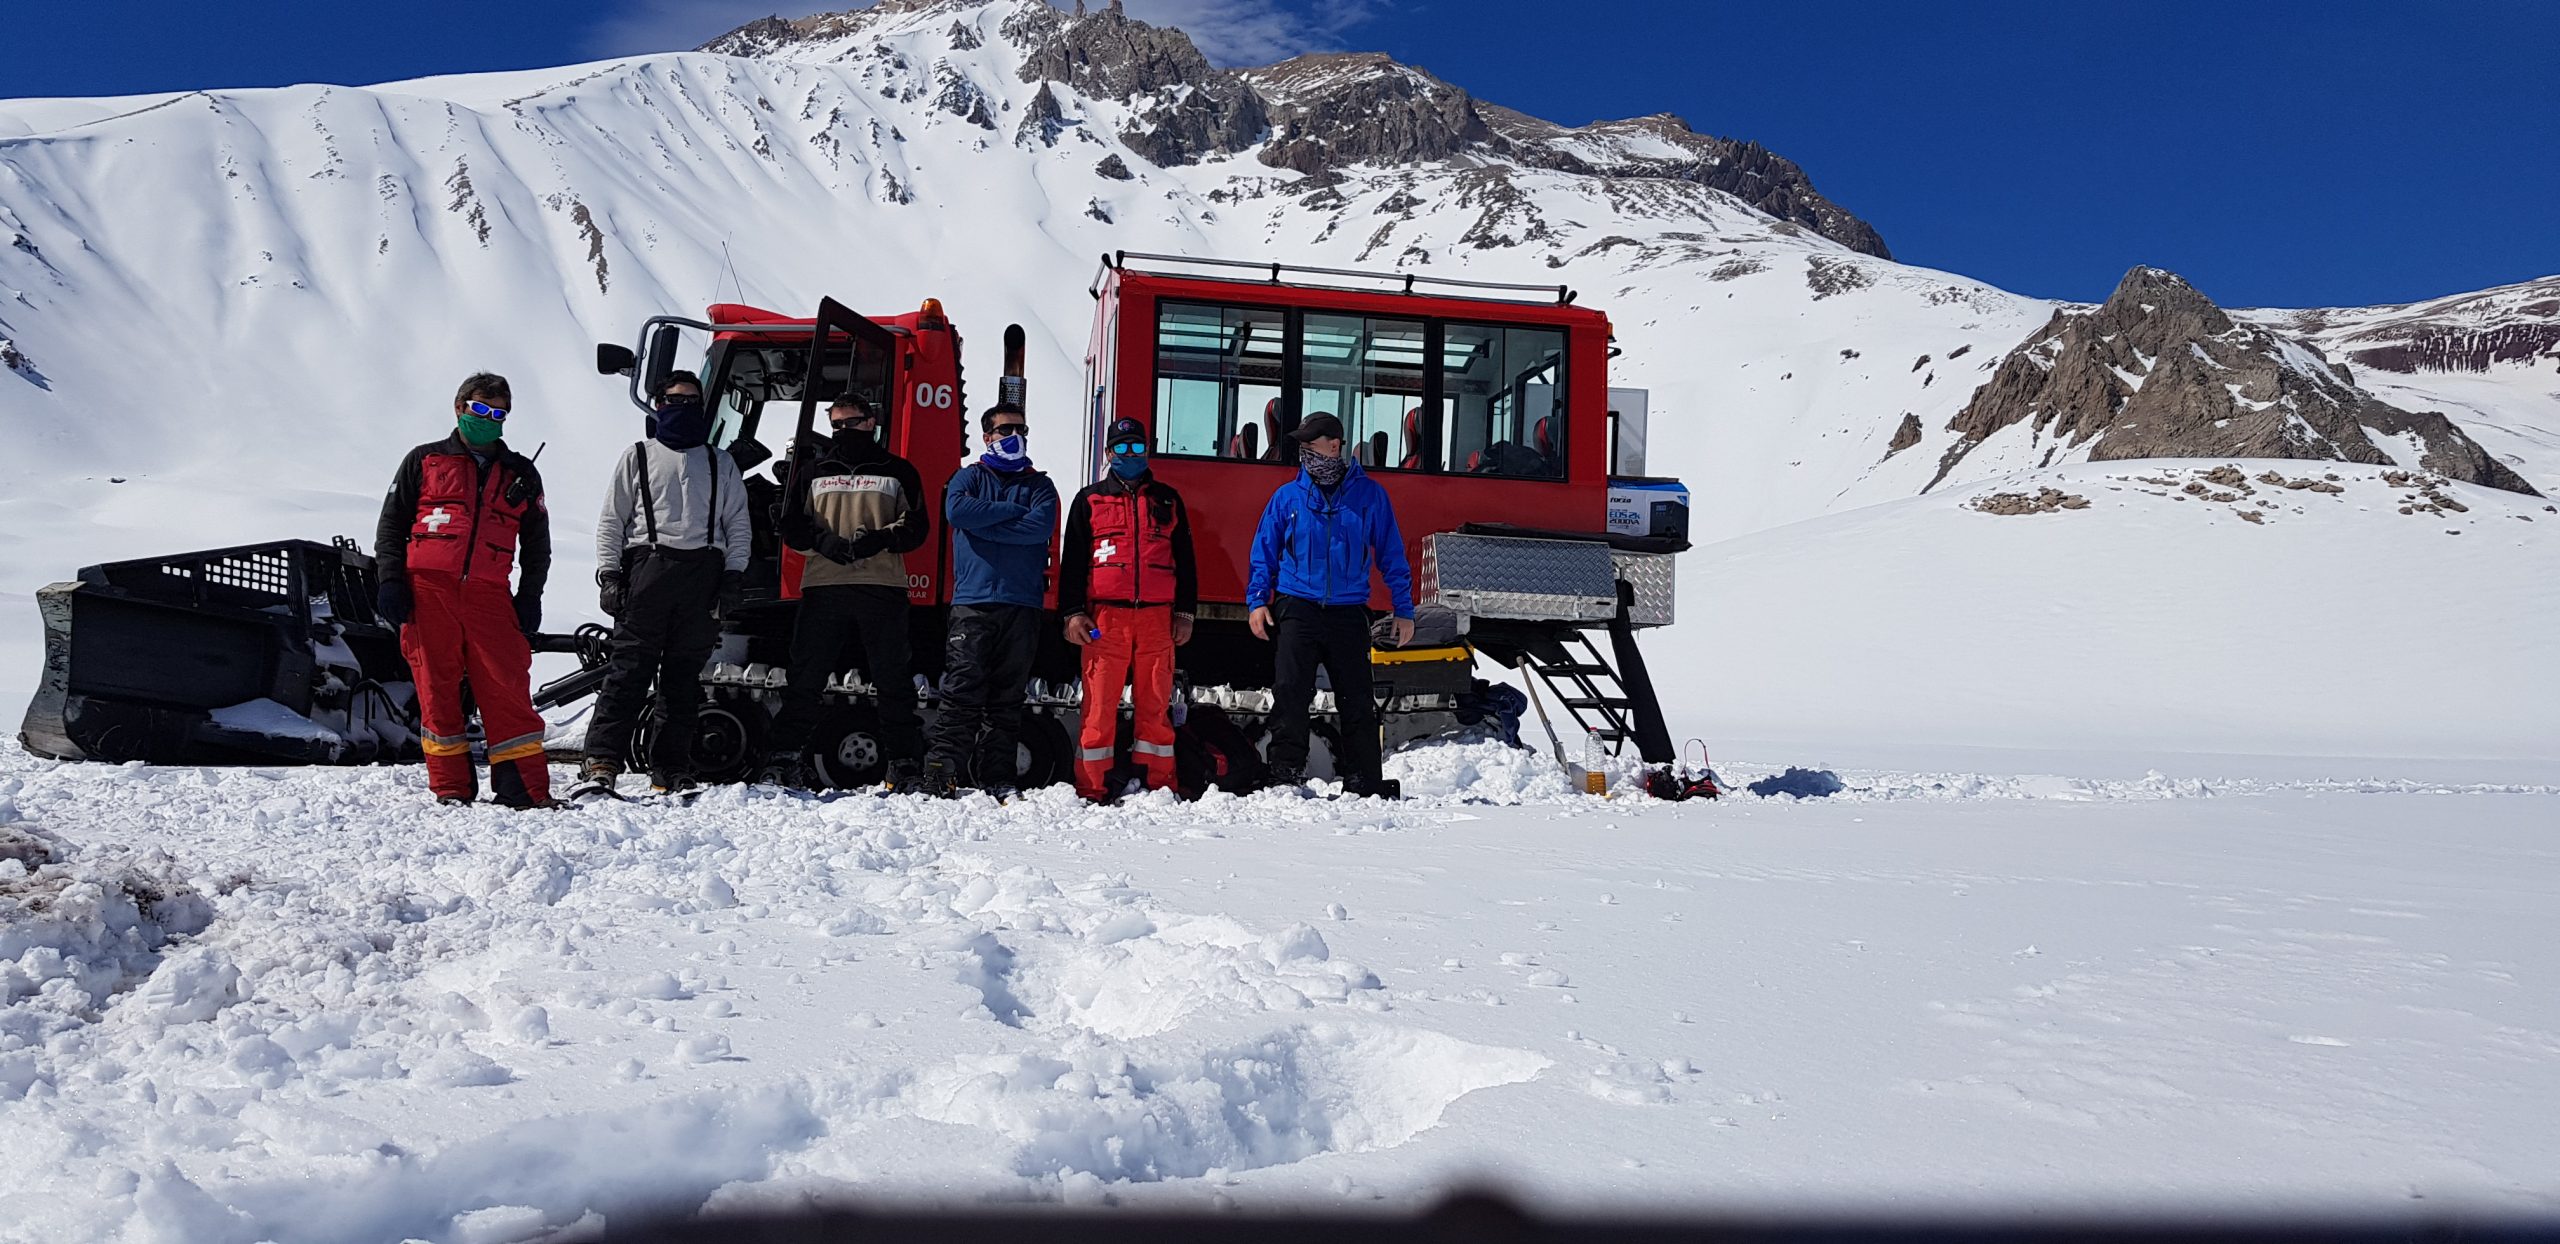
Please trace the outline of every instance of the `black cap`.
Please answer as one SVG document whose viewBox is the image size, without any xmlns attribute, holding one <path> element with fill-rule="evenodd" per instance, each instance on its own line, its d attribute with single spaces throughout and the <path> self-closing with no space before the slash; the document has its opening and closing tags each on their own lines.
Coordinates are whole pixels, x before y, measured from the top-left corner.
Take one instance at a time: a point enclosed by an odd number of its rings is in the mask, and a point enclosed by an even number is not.
<svg viewBox="0 0 2560 1244">
<path fill-rule="evenodd" d="M 1331 413 L 1318 413 L 1306 417 L 1297 429 L 1289 435 L 1292 440 L 1303 443 L 1321 438 L 1344 439 L 1344 431 L 1338 418 Z"/>
<path fill-rule="evenodd" d="M 1104 442 L 1106 447 L 1130 441 L 1144 443 L 1149 440 L 1148 429 L 1135 418 L 1122 417 L 1113 421 Z"/>
</svg>

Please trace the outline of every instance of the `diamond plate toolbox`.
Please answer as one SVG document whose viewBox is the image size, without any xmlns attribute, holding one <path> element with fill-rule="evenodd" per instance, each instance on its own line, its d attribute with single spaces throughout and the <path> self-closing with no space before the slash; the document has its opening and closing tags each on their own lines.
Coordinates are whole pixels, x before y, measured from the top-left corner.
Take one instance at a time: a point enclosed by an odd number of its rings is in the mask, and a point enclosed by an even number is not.
<svg viewBox="0 0 2560 1244">
<path fill-rule="evenodd" d="M 1629 620 L 1636 627 L 1667 626 L 1674 622 L 1674 558 L 1671 554 L 1613 551 L 1615 574 L 1634 588 Z"/>
<path fill-rule="evenodd" d="M 1605 622 L 1615 614 L 1617 572 L 1610 547 L 1600 542 L 1435 533 L 1425 541 L 1422 594 L 1464 616 L 1538 621 Z"/>
</svg>

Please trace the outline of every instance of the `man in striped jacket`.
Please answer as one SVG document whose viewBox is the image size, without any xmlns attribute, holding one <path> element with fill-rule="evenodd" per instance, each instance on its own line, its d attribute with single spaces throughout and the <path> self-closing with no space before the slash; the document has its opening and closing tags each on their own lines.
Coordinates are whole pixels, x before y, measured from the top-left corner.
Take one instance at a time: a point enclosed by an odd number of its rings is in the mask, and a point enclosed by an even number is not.
<svg viewBox="0 0 2560 1244">
<path fill-rule="evenodd" d="M 804 756 L 826 680 L 838 668 L 848 639 L 858 635 L 878 710 L 879 740 L 891 790 L 911 789 L 920 774 L 923 738 L 912 675 L 906 554 L 926 544 L 932 519 L 916 468 L 884 446 L 876 409 L 867 398 L 850 392 L 835 399 L 828 413 L 834 435 L 796 477 L 794 493 L 784 499 L 780 530 L 788 546 L 805 554 L 792 642 L 788 688 L 769 739 L 763 779 L 784 785 L 815 785 Z"/>
</svg>

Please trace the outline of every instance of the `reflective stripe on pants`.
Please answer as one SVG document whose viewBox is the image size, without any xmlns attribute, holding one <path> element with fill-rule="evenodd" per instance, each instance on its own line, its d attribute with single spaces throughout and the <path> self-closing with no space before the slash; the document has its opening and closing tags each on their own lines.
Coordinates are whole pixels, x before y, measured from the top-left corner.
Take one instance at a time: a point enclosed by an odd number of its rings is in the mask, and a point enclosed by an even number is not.
<svg viewBox="0 0 2560 1244">
<path fill-rule="evenodd" d="M 1135 607 L 1102 605 L 1088 611 L 1100 636 L 1087 642 L 1083 651 L 1083 702 L 1076 777 L 1078 792 L 1089 798 L 1107 798 L 1106 780 L 1115 754 L 1120 688 L 1132 685 L 1133 756 L 1144 771 L 1148 789 L 1168 788 L 1175 784 L 1175 734 L 1168 716 L 1174 669 L 1171 608 L 1165 606 Z"/>
<path fill-rule="evenodd" d="M 545 801 L 550 797 L 543 720 L 530 703 L 530 645 L 519 627 L 508 588 L 500 578 L 464 580 L 428 570 L 410 575 L 415 605 L 411 621 L 400 629 L 400 645 L 414 679 L 430 788 L 438 797 L 477 798 L 477 783 L 469 750 L 462 688 L 466 678 L 491 746 L 488 757 L 500 798 Z"/>
</svg>

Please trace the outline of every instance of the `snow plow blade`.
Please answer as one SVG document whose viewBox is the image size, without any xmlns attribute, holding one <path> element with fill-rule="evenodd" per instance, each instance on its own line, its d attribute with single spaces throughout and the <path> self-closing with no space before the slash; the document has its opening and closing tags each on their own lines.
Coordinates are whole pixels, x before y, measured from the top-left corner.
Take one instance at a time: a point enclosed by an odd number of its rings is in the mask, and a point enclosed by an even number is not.
<svg viewBox="0 0 2560 1244">
<path fill-rule="evenodd" d="M 18 738 L 31 753 L 59 759 L 166 764 L 353 763 L 414 755 L 408 672 L 393 631 L 373 617 L 374 561 L 348 542 L 286 541 L 96 565 L 36 593 L 45 633 L 45 664 L 38 692 L 28 708 Z"/>
</svg>

